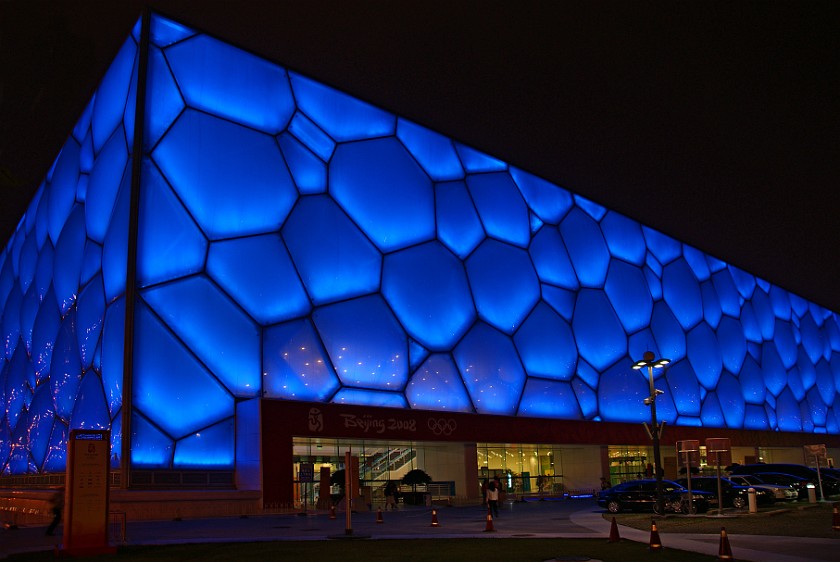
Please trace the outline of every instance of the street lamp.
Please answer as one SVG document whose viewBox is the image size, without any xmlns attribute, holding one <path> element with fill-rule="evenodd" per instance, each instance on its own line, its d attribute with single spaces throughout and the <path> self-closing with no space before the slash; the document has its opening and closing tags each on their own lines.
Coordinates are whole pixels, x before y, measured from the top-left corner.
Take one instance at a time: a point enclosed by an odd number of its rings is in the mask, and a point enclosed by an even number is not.
<svg viewBox="0 0 840 562">
<path fill-rule="evenodd" d="M 654 388 L 654 383 L 653 368 L 662 368 L 671 361 L 668 359 L 655 359 L 654 353 L 650 351 L 646 351 L 643 355 L 643 359 L 635 362 L 631 367 L 635 370 L 639 370 L 647 367 L 648 372 L 650 396 L 644 399 L 644 405 L 651 407 L 651 427 L 648 431 L 653 443 L 654 467 L 654 471 L 656 479 L 656 510 L 659 514 L 663 512 L 662 477 L 660 447 L 661 430 L 658 424 L 656 412 L 656 396 L 665 392 Z"/>
</svg>

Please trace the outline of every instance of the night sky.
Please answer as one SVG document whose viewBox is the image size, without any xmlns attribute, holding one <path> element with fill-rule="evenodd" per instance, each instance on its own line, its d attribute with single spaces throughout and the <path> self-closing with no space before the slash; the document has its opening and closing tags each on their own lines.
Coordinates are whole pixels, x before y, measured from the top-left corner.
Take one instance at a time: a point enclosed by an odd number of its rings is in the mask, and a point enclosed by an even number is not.
<svg viewBox="0 0 840 562">
<path fill-rule="evenodd" d="M 160 1 L 148 3 L 163 13 L 510 162 L 831 309 L 840 312 L 840 232 L 837 200 L 840 136 L 840 2 L 696 2 L 376 1 Z M 34 2 L 0 2 L 0 240 L 6 241 L 144 4 L 140 1 Z"/>
</svg>

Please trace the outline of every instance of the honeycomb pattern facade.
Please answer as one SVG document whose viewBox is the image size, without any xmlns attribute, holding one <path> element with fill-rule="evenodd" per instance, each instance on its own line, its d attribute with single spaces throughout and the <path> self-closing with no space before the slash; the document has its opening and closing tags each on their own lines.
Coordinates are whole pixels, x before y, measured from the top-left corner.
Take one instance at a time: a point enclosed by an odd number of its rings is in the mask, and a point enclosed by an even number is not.
<svg viewBox="0 0 840 562">
<path fill-rule="evenodd" d="M 0 375 L 0 469 L 3 475 L 62 471 L 70 428 L 111 428 L 115 454 L 120 451 L 122 400 L 132 401 L 131 465 L 136 468 L 232 468 L 235 464 L 235 405 L 244 400 L 263 398 L 599 421 L 646 422 L 647 381 L 629 366 L 647 350 L 673 362 L 658 378 L 660 418 L 677 425 L 837 434 L 840 403 L 840 319 L 837 314 L 493 157 L 167 19 L 152 16 L 143 123 L 136 124 L 140 22 L 125 43 L 0 256 L 0 298 L 3 345 Z M 132 188 L 140 189 L 131 397 L 123 397 L 127 267 Z M 130 182 L 135 124 L 143 130 L 139 185 Z"/>
</svg>

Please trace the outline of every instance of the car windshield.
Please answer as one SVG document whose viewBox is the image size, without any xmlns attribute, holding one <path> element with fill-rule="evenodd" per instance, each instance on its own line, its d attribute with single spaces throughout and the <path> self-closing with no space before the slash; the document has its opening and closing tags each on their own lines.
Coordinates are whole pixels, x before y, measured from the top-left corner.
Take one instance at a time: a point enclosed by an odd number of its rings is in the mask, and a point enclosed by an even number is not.
<svg viewBox="0 0 840 562">
<path fill-rule="evenodd" d="M 740 479 L 740 481 L 747 482 L 751 484 L 762 484 L 763 482 L 758 478 L 754 476 L 748 475 L 742 475 L 734 479 L 737 483 Z"/>
</svg>

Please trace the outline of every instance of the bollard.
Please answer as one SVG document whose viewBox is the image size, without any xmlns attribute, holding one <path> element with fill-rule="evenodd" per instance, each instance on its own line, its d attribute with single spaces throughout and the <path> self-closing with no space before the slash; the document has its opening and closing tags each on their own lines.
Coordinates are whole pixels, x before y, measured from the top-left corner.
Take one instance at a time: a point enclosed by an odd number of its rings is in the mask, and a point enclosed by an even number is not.
<svg viewBox="0 0 840 562">
<path fill-rule="evenodd" d="M 833 514 L 832 529 L 836 531 L 840 531 L 840 510 L 837 508 L 840 508 L 840 502 L 834 502 L 833 505 Z"/>
<path fill-rule="evenodd" d="M 757 513 L 757 496 L 756 491 L 752 486 L 748 490 L 748 497 L 749 513 Z"/>
<path fill-rule="evenodd" d="M 439 521 L 438 523 L 437 512 L 433 508 L 432 513 L 432 518 L 431 525 L 429 526 L 436 527 L 440 526 Z"/>
<path fill-rule="evenodd" d="M 817 502 L 816 495 L 816 488 L 814 484 L 810 483 L 808 484 L 807 485 L 808 497 L 809 503 L 815 503 Z"/>
</svg>

